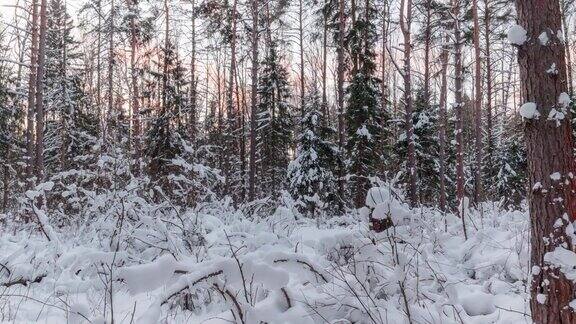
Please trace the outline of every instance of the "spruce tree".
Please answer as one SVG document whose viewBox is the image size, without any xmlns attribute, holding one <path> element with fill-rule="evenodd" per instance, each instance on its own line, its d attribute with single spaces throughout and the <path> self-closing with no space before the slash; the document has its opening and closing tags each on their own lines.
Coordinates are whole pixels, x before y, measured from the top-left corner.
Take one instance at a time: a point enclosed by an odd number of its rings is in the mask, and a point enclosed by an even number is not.
<svg viewBox="0 0 576 324">
<path fill-rule="evenodd" d="M 17 96 L 14 90 L 15 86 L 14 81 L 11 75 L 11 70 L 5 65 L 0 64 L 0 181 L 2 193 L 0 196 L 0 211 L 5 212 L 9 205 L 11 187 L 17 183 L 13 178 L 18 172 L 17 167 L 18 153 L 24 144 L 20 139 L 23 111 L 17 104 Z M 0 36 L 0 54 L 4 52 L 4 48 L 2 48 L 2 40 Z"/>
<path fill-rule="evenodd" d="M 377 40 L 377 33 L 375 24 L 376 10 L 373 3 L 366 1 L 364 7 L 358 8 L 358 18 L 352 27 L 347 39 L 347 45 L 352 55 L 357 61 L 357 68 L 346 91 L 348 96 L 345 116 L 346 120 L 348 140 L 346 144 L 348 173 L 351 179 L 351 194 L 356 207 L 364 206 L 366 194 L 371 185 L 370 177 L 379 176 L 378 171 L 385 158 L 384 154 L 388 152 L 384 140 L 386 134 L 384 126 L 388 121 L 388 115 L 380 109 L 380 81 L 375 75 L 376 68 L 374 47 Z"/>
<path fill-rule="evenodd" d="M 165 69 L 167 74 L 165 75 L 151 71 L 156 77 L 159 84 L 165 77 L 166 88 L 160 109 L 152 119 L 150 127 L 146 135 L 146 148 L 145 152 L 149 160 L 149 173 L 153 179 L 160 180 L 164 176 L 168 175 L 172 171 L 169 167 L 170 161 L 179 156 L 182 152 L 182 139 L 187 137 L 185 136 L 186 129 L 183 123 L 183 112 L 186 105 L 186 92 L 183 86 L 185 84 L 184 75 L 184 69 L 177 53 L 175 46 L 169 41 L 168 47 L 162 50 L 162 62 L 167 65 Z M 164 177 L 162 185 L 167 185 Z"/>
<path fill-rule="evenodd" d="M 499 135 L 500 140 L 495 157 L 496 158 L 495 165 L 497 173 L 493 181 L 492 187 L 496 189 L 495 196 L 500 199 L 500 206 L 503 208 L 519 208 L 523 198 L 526 197 L 527 191 L 526 185 L 527 177 L 527 159 L 524 139 L 523 135 L 519 130 L 517 118 L 510 118 L 508 124 Z"/>
<path fill-rule="evenodd" d="M 48 10 L 46 45 L 46 72 L 44 76 L 46 117 L 45 154 L 46 171 L 50 173 L 68 169 L 74 165 L 74 159 L 86 162 L 93 146 L 96 144 L 98 129 L 97 117 L 89 110 L 83 84 L 81 71 L 74 68 L 74 64 L 80 60 L 81 56 L 77 48 L 78 44 L 72 36 L 73 25 L 63 0 L 50 0 Z"/>
<path fill-rule="evenodd" d="M 299 209 L 302 214 L 309 217 L 317 217 L 329 208 L 334 207 L 337 199 L 335 170 L 338 165 L 338 148 L 330 139 L 334 137 L 334 129 L 327 127 L 321 112 L 322 108 L 319 94 L 317 89 L 313 88 L 305 98 L 304 115 L 301 124 L 302 128 L 297 140 L 296 159 L 289 164 L 288 171 L 289 190 Z"/>
<path fill-rule="evenodd" d="M 417 89 L 413 109 L 412 120 L 414 127 L 414 137 L 416 161 L 416 173 L 418 184 L 418 190 L 419 200 L 421 203 L 430 204 L 434 203 L 439 190 L 439 147 L 437 126 L 438 118 L 438 105 L 433 105 L 427 101 L 423 89 Z M 401 173 L 399 179 L 402 185 L 407 185 L 408 181 L 408 176 L 405 171 L 406 167 L 407 142 L 405 134 L 401 133 L 395 145 L 395 152 L 397 164 Z M 399 129 L 405 129 L 402 125 Z"/>
<path fill-rule="evenodd" d="M 260 76 L 258 91 L 259 95 L 258 116 L 258 130 L 259 178 L 260 189 L 262 194 L 277 196 L 286 182 L 286 172 L 290 159 L 288 154 L 292 143 L 293 126 L 292 107 L 289 101 L 291 96 L 289 87 L 288 72 L 281 62 L 281 58 L 278 54 L 276 41 L 272 41 L 268 49 L 265 59 L 261 62 L 262 68 Z"/>
</svg>

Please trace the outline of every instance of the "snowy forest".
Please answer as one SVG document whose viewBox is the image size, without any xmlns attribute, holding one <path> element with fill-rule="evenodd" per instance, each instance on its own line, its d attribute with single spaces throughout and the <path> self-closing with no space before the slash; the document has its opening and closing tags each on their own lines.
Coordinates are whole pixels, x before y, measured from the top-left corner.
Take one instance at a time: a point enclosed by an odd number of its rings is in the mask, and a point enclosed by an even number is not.
<svg viewBox="0 0 576 324">
<path fill-rule="evenodd" d="M 0 0 L 0 323 L 88 323 L 385 324 L 576 323 L 576 132 L 573 61 L 576 50 L 576 0 Z"/>
</svg>

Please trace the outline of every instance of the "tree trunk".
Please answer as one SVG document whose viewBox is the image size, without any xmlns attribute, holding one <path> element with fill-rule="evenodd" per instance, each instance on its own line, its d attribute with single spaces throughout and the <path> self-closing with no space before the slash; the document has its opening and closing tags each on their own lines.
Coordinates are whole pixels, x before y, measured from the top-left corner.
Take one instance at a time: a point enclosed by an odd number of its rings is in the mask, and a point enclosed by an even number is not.
<svg viewBox="0 0 576 324">
<path fill-rule="evenodd" d="M 328 110 L 327 95 L 327 53 L 328 45 L 327 41 L 328 29 L 328 16 L 324 9 L 323 11 L 323 41 L 322 64 L 322 112 L 324 116 L 323 123 L 328 124 L 329 116 Z M 325 0 L 324 7 L 327 3 Z"/>
<path fill-rule="evenodd" d="M 473 0 L 473 8 L 474 31 L 473 36 L 474 42 L 475 64 L 475 85 L 474 108 L 474 122 L 475 144 L 475 159 L 474 182 L 474 204 L 479 204 L 482 198 L 482 179 L 481 172 L 483 156 L 482 155 L 482 105 L 482 81 L 480 37 L 480 29 L 478 9 L 478 0 Z"/>
<path fill-rule="evenodd" d="M 196 94 L 197 90 L 196 71 L 196 15 L 195 0 L 191 0 L 192 9 L 191 34 L 192 41 L 190 69 L 190 90 L 189 99 L 190 103 L 189 122 L 189 129 L 190 141 L 193 145 L 196 141 L 196 135 L 197 131 L 196 127 L 197 119 L 197 113 Z"/>
<path fill-rule="evenodd" d="M 493 138 L 493 129 L 492 92 L 492 77 L 491 44 L 490 35 L 491 37 L 490 25 L 491 19 L 490 4 L 490 0 L 485 0 L 485 17 L 484 22 L 485 26 L 485 57 L 486 61 L 485 65 L 486 67 L 486 137 L 487 135 L 486 144 L 486 158 L 485 160 L 488 166 L 491 166 L 493 162 L 492 150 L 494 143 L 492 142 Z"/>
<path fill-rule="evenodd" d="M 562 30 L 560 6 L 557 0 L 516 0 L 518 24 L 526 30 L 529 40 L 518 49 L 522 103 L 532 102 L 536 104 L 540 118 L 526 119 L 525 132 L 527 148 L 529 179 L 529 202 L 531 225 L 531 254 L 532 272 L 531 291 L 532 297 L 530 302 L 533 322 L 537 324 L 576 323 L 576 314 L 570 305 L 576 293 L 574 282 L 569 280 L 554 261 L 548 261 L 553 251 L 564 251 L 574 256 L 574 244 L 566 227 L 576 219 L 576 197 L 573 173 L 575 169 L 571 125 L 568 109 L 559 103 L 559 97 L 567 92 L 565 50 L 563 43 L 554 31 Z M 546 46 L 540 44 L 537 37 L 543 32 L 547 32 L 550 40 Z M 565 118 L 548 118 L 551 109 L 567 113 Z M 556 64 L 559 74 L 545 73 L 552 64 Z"/>
<path fill-rule="evenodd" d="M 441 212 L 446 212 L 447 210 L 446 176 L 446 139 L 447 117 L 447 72 L 450 50 L 449 45 L 450 39 L 449 35 L 446 35 L 442 49 L 440 60 L 441 60 L 441 86 L 440 91 L 439 114 L 440 121 L 439 132 L 439 161 L 440 159 L 439 167 L 440 189 L 439 205 Z"/>
<path fill-rule="evenodd" d="M 138 42 L 136 26 L 136 18 L 135 16 L 138 4 L 138 0 L 132 0 L 131 5 L 131 9 L 133 13 L 130 20 L 130 30 L 131 36 L 130 40 L 131 46 L 131 52 L 130 61 L 131 67 L 132 105 L 133 134 L 133 138 L 135 165 L 134 171 L 137 176 L 140 172 L 141 144 L 141 135 L 140 114 L 139 99 L 138 76 L 138 72 L 136 64 L 136 53 L 138 49 Z"/>
<path fill-rule="evenodd" d="M 35 139 L 34 136 L 35 100 L 35 95 L 37 79 L 38 39 L 38 0 L 33 0 L 32 5 L 31 41 L 30 58 L 30 70 L 28 86 L 28 98 L 27 121 L 26 139 L 27 145 L 27 177 L 32 178 L 34 174 L 34 169 L 35 165 L 34 160 L 35 151 L 34 144 Z"/>
<path fill-rule="evenodd" d="M 39 42 L 38 63 L 38 67 L 36 79 L 36 95 L 35 99 L 36 111 L 36 124 L 35 165 L 37 181 L 38 183 L 43 181 L 44 177 L 44 162 L 43 158 L 44 144 L 44 78 L 45 70 L 46 48 L 47 16 L 47 0 L 41 0 L 40 17 L 40 27 Z"/>
<path fill-rule="evenodd" d="M 255 183 L 256 179 L 255 175 L 256 161 L 256 143 L 257 139 L 256 135 L 257 121 L 257 104 L 258 97 L 257 93 L 258 89 L 258 64 L 259 66 L 258 49 L 259 38 L 258 33 L 258 0 L 251 0 L 252 18 L 252 30 L 251 34 L 252 42 L 252 49 L 251 86 L 251 99 L 250 134 L 250 150 L 249 173 L 249 200 L 252 201 L 255 197 Z"/>
<path fill-rule="evenodd" d="M 304 33 L 303 28 L 303 0 L 299 0 L 299 10 L 298 14 L 299 20 L 299 34 L 300 68 L 300 99 L 301 117 L 303 118 L 305 113 L 304 110 L 304 105 L 305 83 L 305 79 L 304 70 L 305 72 L 304 63 L 304 47 L 303 40 L 304 42 L 303 33 Z"/>
<path fill-rule="evenodd" d="M 572 95 L 573 93 L 573 83 L 572 70 L 571 53 L 569 37 L 570 36 L 568 22 L 567 22 L 565 10 L 561 10 L 562 18 L 563 33 L 565 41 L 564 43 L 566 56 L 567 79 L 569 94 Z"/>
<path fill-rule="evenodd" d="M 237 142 L 234 137 L 235 135 L 237 123 L 237 109 L 235 106 L 234 97 L 234 93 L 236 77 L 236 67 L 237 63 L 236 59 L 237 19 L 237 0 L 233 1 L 232 9 L 230 43 L 230 68 L 228 76 L 228 84 L 226 90 L 226 104 L 227 108 L 226 129 L 227 134 L 224 135 L 226 139 L 224 144 L 226 157 L 225 160 L 225 166 L 223 170 L 226 180 L 225 190 L 226 194 L 233 193 L 233 189 L 232 176 L 234 172 L 234 158 L 238 153 L 236 149 Z"/>
<path fill-rule="evenodd" d="M 96 84 L 96 96 L 97 114 L 98 114 L 100 130 L 99 135 L 103 143 L 105 125 L 104 124 L 104 118 L 102 110 L 102 105 L 101 85 L 102 81 L 101 64 L 102 38 L 101 32 L 102 26 L 102 11 L 101 0 L 98 0 L 97 5 L 97 14 L 98 18 L 97 29 L 97 43 L 96 56 L 97 60 L 96 69 L 96 78 L 97 76 Z"/>
<path fill-rule="evenodd" d="M 344 138 L 344 133 L 345 129 L 344 124 L 344 88 L 345 64 L 344 60 L 345 44 L 345 25 L 346 21 L 345 12 L 345 0 L 338 0 L 338 33 L 337 56 L 337 92 L 338 114 L 338 144 L 341 152 L 344 152 L 344 147 L 345 143 Z M 344 168 L 340 167 L 338 170 L 338 181 L 339 191 L 342 195 L 344 192 Z"/>
<path fill-rule="evenodd" d="M 428 105 L 430 98 L 430 64 L 431 38 L 431 21 L 432 15 L 431 0 L 426 0 L 425 6 L 426 14 L 425 22 L 424 51 L 424 95 L 425 101 Z"/>
<path fill-rule="evenodd" d="M 168 77 L 168 73 L 169 57 L 171 49 L 170 48 L 169 30 L 170 14 L 168 3 L 168 0 L 164 0 L 165 23 L 164 30 L 164 56 L 163 61 L 162 84 L 162 111 L 162 115 L 167 113 L 167 104 L 168 96 L 167 98 Z M 169 125 L 169 123 L 166 124 Z"/>
<path fill-rule="evenodd" d="M 386 61 L 387 49 L 389 26 L 388 21 L 390 13 L 390 5 L 385 0 L 383 10 L 382 29 L 381 68 L 381 108 L 383 112 L 386 111 L 388 99 L 387 97 L 388 93 L 388 83 L 386 79 Z"/>
<path fill-rule="evenodd" d="M 414 136 L 414 129 L 412 117 L 413 113 L 411 74 L 411 51 L 412 47 L 411 40 L 412 1 L 412 0 L 401 0 L 400 26 L 403 36 L 404 50 L 403 48 L 404 62 L 403 72 L 404 86 L 405 123 L 406 140 L 408 145 L 407 158 L 407 170 L 409 178 L 408 189 L 408 198 L 411 206 L 415 206 L 418 202 L 418 197 L 416 179 L 416 162 Z"/>
<path fill-rule="evenodd" d="M 463 86 L 462 49 L 462 36 L 460 26 L 460 0 L 453 0 L 452 5 L 454 21 L 454 35 L 455 81 L 455 102 L 453 106 L 456 112 L 456 168 L 457 198 L 459 214 L 462 222 L 464 235 L 465 239 L 467 239 L 466 225 L 464 211 L 464 199 L 465 195 L 464 178 L 463 143 L 463 112 L 464 106 L 462 98 Z"/>
<path fill-rule="evenodd" d="M 115 17 L 115 7 L 114 0 L 111 0 L 110 22 L 110 26 L 108 44 L 109 48 L 108 57 L 108 102 L 108 114 L 107 118 L 110 118 L 110 116 L 117 117 L 114 108 L 113 78 L 114 59 L 114 41 L 115 25 L 114 21 Z M 104 129 L 105 131 L 103 137 L 104 142 L 106 142 L 106 131 L 108 127 L 108 122 L 105 122 Z"/>
</svg>

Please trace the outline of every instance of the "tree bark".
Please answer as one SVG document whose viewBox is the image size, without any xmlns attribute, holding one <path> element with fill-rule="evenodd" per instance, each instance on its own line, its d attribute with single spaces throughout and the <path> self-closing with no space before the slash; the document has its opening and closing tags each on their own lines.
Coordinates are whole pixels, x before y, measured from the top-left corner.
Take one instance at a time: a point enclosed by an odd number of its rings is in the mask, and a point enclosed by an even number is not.
<svg viewBox="0 0 576 324">
<path fill-rule="evenodd" d="M 299 37 L 300 71 L 300 101 L 301 117 L 303 118 L 305 113 L 304 110 L 304 105 L 305 83 L 305 77 L 304 70 L 305 72 L 304 63 L 304 45 L 303 40 L 304 42 L 303 33 L 304 33 L 303 28 L 303 0 L 299 0 L 299 10 L 298 15 L 299 19 L 298 24 L 299 22 Z"/>
<path fill-rule="evenodd" d="M 46 48 L 47 16 L 47 0 L 42 0 L 40 10 L 40 29 L 39 40 L 38 63 L 38 67 L 36 79 L 36 95 L 35 99 L 36 111 L 36 132 L 35 155 L 35 164 L 37 183 L 42 182 L 44 178 L 44 162 L 43 158 L 44 146 L 44 78 L 45 70 Z"/>
<path fill-rule="evenodd" d="M 426 16 L 425 20 L 424 53 L 424 94 L 425 102 L 429 104 L 430 96 L 430 64 L 431 38 L 431 30 L 432 26 L 431 23 L 432 13 L 431 4 L 432 0 L 426 0 L 425 4 Z"/>
<path fill-rule="evenodd" d="M 568 109 L 559 103 L 560 95 L 568 91 L 566 76 L 565 48 L 562 40 L 558 38 L 556 31 L 562 29 L 560 6 L 557 0 L 516 0 L 518 23 L 527 31 L 528 41 L 519 47 L 518 51 L 522 104 L 529 102 L 536 103 L 540 117 L 525 120 L 525 135 L 527 146 L 529 181 L 529 202 L 531 225 L 531 254 L 532 272 L 531 291 L 532 297 L 530 302 L 533 322 L 537 324 L 568 323 L 576 323 L 576 315 L 569 303 L 573 300 L 576 293 L 574 282 L 566 278 L 565 274 L 554 262 L 546 261 L 552 251 L 567 250 L 573 255 L 575 249 L 570 237 L 573 233 L 567 233 L 566 225 L 576 220 L 576 197 L 573 173 L 575 169 L 572 132 Z M 566 113 L 564 118 L 547 118 L 552 108 Z M 543 46 L 537 38 L 544 32 L 548 34 L 549 42 Z M 545 73 L 553 63 L 557 65 L 558 73 Z"/>
<path fill-rule="evenodd" d="M 165 23 L 164 28 L 164 56 L 163 61 L 162 84 L 162 114 L 167 113 L 167 101 L 168 73 L 169 57 L 171 49 L 170 46 L 169 31 L 170 13 L 168 4 L 168 0 L 164 0 Z M 169 123 L 166 124 L 169 125 Z"/>
<path fill-rule="evenodd" d="M 493 97 L 492 90 L 492 71 L 491 48 L 491 32 L 490 27 L 491 19 L 490 2 L 489 0 L 485 0 L 485 17 L 484 21 L 485 35 L 485 56 L 486 64 L 485 62 L 486 72 L 486 137 L 487 135 L 486 144 L 486 158 L 485 160 L 488 166 L 491 166 L 493 162 L 492 150 L 494 143 L 492 142 L 493 138 L 493 112 L 492 101 Z"/>
<path fill-rule="evenodd" d="M 137 176 L 140 172 L 141 144 L 141 134 L 140 115 L 138 77 L 138 72 L 136 64 L 136 53 L 138 49 L 138 42 L 136 24 L 136 17 L 135 17 L 138 4 L 138 0 L 132 0 L 131 5 L 132 15 L 130 21 L 130 30 L 131 36 L 130 40 L 131 48 L 131 52 L 130 61 L 131 67 L 132 105 L 133 139 L 135 164 L 134 172 Z"/>
<path fill-rule="evenodd" d="M 388 83 L 386 79 L 386 67 L 387 63 L 386 61 L 387 49 L 389 26 L 388 20 L 390 13 L 390 6 L 387 1 L 385 1 L 383 10 L 382 29 L 381 68 L 381 108 L 383 112 L 386 111 L 388 99 Z"/>
<path fill-rule="evenodd" d="M 27 175 L 29 178 L 33 177 L 35 165 L 34 160 L 35 152 L 34 143 L 35 145 L 34 129 L 36 85 L 37 81 L 38 39 L 38 0 L 33 0 L 32 5 L 31 39 L 30 60 L 30 70 L 28 86 L 27 127 L 26 131 L 27 151 Z"/>
<path fill-rule="evenodd" d="M 417 205 L 418 201 L 418 197 L 416 179 L 416 162 L 415 151 L 413 117 L 413 112 L 411 72 L 411 51 L 412 47 L 411 40 L 412 2 L 412 0 L 401 0 L 400 21 L 400 26 L 403 36 L 404 50 L 403 48 L 404 62 L 403 72 L 404 86 L 405 123 L 406 140 L 408 146 L 407 155 L 407 170 L 409 178 L 408 189 L 408 198 L 411 206 Z"/>
<path fill-rule="evenodd" d="M 338 124 L 338 144 L 340 152 L 344 152 L 345 139 L 344 136 L 345 127 L 344 122 L 344 85 L 345 69 L 346 69 L 344 60 L 345 42 L 345 26 L 346 22 L 345 11 L 345 0 L 338 0 L 338 33 L 337 56 L 337 86 Z M 340 167 L 338 170 L 338 182 L 339 192 L 343 194 L 344 192 L 344 168 Z"/>
<path fill-rule="evenodd" d="M 562 22 L 562 29 L 565 40 L 564 45 L 565 46 L 566 60 L 567 79 L 569 94 L 572 95 L 573 93 L 573 85 L 572 66 L 571 53 L 569 37 L 570 36 L 568 23 L 566 17 L 565 8 L 562 8 L 561 12 Z"/>
<path fill-rule="evenodd" d="M 102 84 L 101 62 L 102 40 L 101 30 L 102 28 L 102 9 L 101 0 L 97 0 L 97 11 L 98 20 L 97 27 L 97 42 L 96 57 L 97 61 L 96 68 L 96 96 L 97 114 L 98 114 L 100 130 L 99 135 L 102 142 L 103 143 L 105 125 L 104 124 L 104 119 L 102 105 L 102 89 L 101 82 Z"/>
<path fill-rule="evenodd" d="M 464 106 L 462 98 L 463 84 L 462 51 L 462 36 L 460 26 L 460 0 L 452 0 L 452 8 L 454 20 L 454 35 L 455 81 L 455 102 L 453 106 L 456 112 L 456 170 L 457 196 L 459 215 L 461 219 L 465 239 L 467 239 L 466 225 L 464 211 L 464 202 L 465 192 L 464 181 L 463 146 L 463 112 Z"/>
<path fill-rule="evenodd" d="M 251 201 L 255 199 L 256 163 L 256 159 L 257 139 L 256 135 L 257 121 L 257 103 L 258 97 L 257 93 L 258 89 L 258 65 L 259 67 L 258 48 L 259 39 L 258 30 L 258 0 L 251 0 L 252 18 L 252 29 L 251 33 L 252 43 L 252 51 L 251 56 L 252 56 L 251 79 L 251 105 L 250 128 L 250 149 L 249 172 L 249 200 Z"/>
<path fill-rule="evenodd" d="M 450 50 L 449 45 L 450 39 L 449 35 L 445 35 L 445 38 L 440 58 L 441 62 L 441 81 L 439 109 L 440 126 L 439 127 L 439 176 L 440 180 L 439 207 L 442 212 L 447 212 L 446 174 L 446 139 L 447 117 L 447 72 Z"/>
<path fill-rule="evenodd" d="M 482 81 L 480 33 L 480 28 L 478 8 L 478 0 L 473 0 L 472 12 L 473 10 L 474 29 L 473 35 L 474 43 L 475 69 L 474 75 L 475 79 L 474 112 L 474 122 L 475 144 L 475 158 L 474 181 L 474 204 L 479 204 L 482 198 L 482 178 L 481 173 L 483 156 L 482 155 L 482 96 Z"/>
<path fill-rule="evenodd" d="M 110 26 L 108 44 L 109 48 L 108 55 L 108 94 L 108 102 L 107 106 L 108 110 L 108 114 L 107 118 L 111 118 L 109 117 L 112 116 L 116 117 L 116 112 L 114 111 L 114 107 L 113 76 L 114 78 L 113 70 L 115 62 L 114 61 L 114 43 L 115 25 L 114 21 L 115 17 L 115 7 L 114 0 L 111 0 L 110 22 Z M 108 127 L 108 122 L 105 122 L 104 127 L 104 133 L 103 138 L 105 144 L 106 142 L 106 131 Z"/>
<path fill-rule="evenodd" d="M 190 140 L 193 145 L 196 140 L 196 135 L 197 131 L 196 127 L 197 119 L 197 110 L 196 97 L 197 93 L 196 68 L 196 13 L 195 0 L 191 0 L 192 8 L 191 34 L 192 42 L 191 54 L 190 71 L 190 93 L 189 98 L 190 102 L 189 123 L 189 130 Z"/>
<path fill-rule="evenodd" d="M 322 64 L 322 111 L 324 118 L 322 119 L 323 123 L 327 124 L 329 119 L 327 97 L 327 53 L 328 45 L 327 41 L 328 31 L 328 16 L 325 9 L 323 11 L 323 41 Z M 327 0 L 325 0 L 324 9 L 327 4 Z"/>
</svg>

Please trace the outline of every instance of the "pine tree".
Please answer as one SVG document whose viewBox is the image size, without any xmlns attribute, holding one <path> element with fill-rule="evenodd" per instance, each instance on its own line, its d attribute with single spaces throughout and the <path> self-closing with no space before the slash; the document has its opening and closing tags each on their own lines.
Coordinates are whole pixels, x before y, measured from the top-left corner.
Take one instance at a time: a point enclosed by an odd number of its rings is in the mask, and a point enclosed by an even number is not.
<svg viewBox="0 0 576 324">
<path fill-rule="evenodd" d="M 288 177 L 290 193 L 296 202 L 301 213 L 310 217 L 316 217 L 329 208 L 334 207 L 337 199 L 336 189 L 337 185 L 335 171 L 338 164 L 339 151 L 336 145 L 329 140 L 335 136 L 335 131 L 327 126 L 323 120 L 325 116 L 321 113 L 322 107 L 318 91 L 315 87 L 305 98 L 304 114 L 301 132 L 297 140 L 298 145 L 295 160 L 290 163 L 288 169 Z"/>
<path fill-rule="evenodd" d="M 348 140 L 346 144 L 348 172 L 352 182 L 351 192 L 355 206 L 360 208 L 365 202 L 365 196 L 371 184 L 370 178 L 377 175 L 387 149 L 383 147 L 386 133 L 383 127 L 388 121 L 388 117 L 380 108 L 380 80 L 375 77 L 375 55 L 374 48 L 377 38 L 376 27 L 374 23 L 376 10 L 371 2 L 366 1 L 359 15 L 348 36 L 347 44 L 351 51 L 352 56 L 356 57 L 358 62 L 358 69 L 352 78 L 351 82 L 346 91 L 348 95 L 347 103 L 346 120 Z"/>
<path fill-rule="evenodd" d="M 261 193 L 277 196 L 286 182 L 286 171 L 290 160 L 288 155 L 292 142 L 293 125 L 292 108 L 289 102 L 290 96 L 288 73 L 286 69 L 281 63 L 281 58 L 278 54 L 276 41 L 272 41 L 269 47 L 265 59 L 261 62 L 262 68 L 260 75 L 258 92 L 259 96 L 258 115 L 258 150 L 260 167 L 258 175 Z"/>
</svg>

